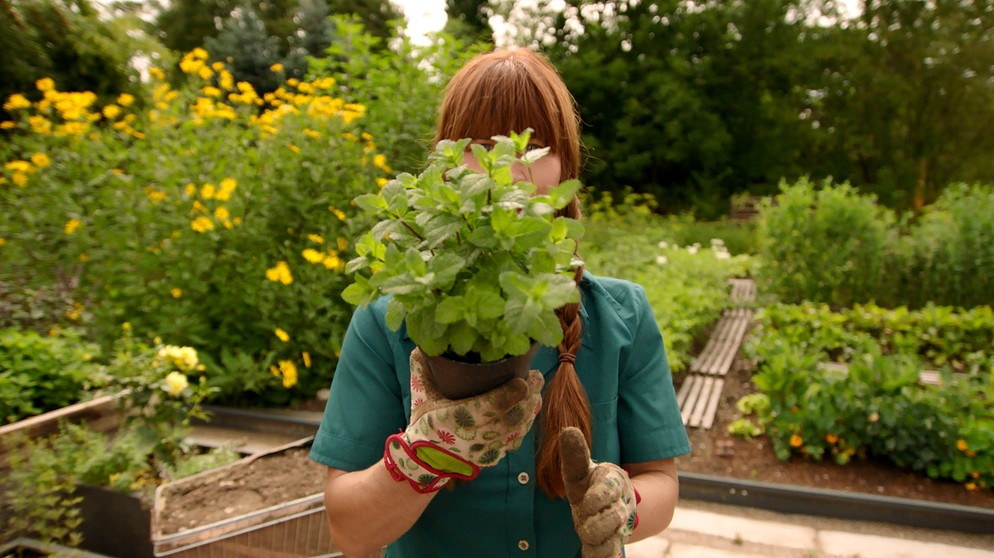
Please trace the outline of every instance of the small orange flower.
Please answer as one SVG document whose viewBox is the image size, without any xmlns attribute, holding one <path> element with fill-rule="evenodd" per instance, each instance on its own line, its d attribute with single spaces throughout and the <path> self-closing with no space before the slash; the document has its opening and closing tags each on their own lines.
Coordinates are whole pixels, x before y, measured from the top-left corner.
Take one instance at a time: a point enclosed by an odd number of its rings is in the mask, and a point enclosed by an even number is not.
<svg viewBox="0 0 994 558">
<path fill-rule="evenodd" d="M 803 440 L 801 436 L 795 434 L 790 437 L 790 443 L 791 447 L 798 448 L 803 444 Z"/>
<path fill-rule="evenodd" d="M 825 435 L 825 439 L 829 444 L 833 444 L 833 445 L 837 443 L 839 439 L 837 435 L 830 433 Z"/>
<path fill-rule="evenodd" d="M 959 451 L 964 452 L 968 451 L 969 447 L 966 441 L 962 439 L 958 439 L 956 443 L 956 446 Z"/>
</svg>

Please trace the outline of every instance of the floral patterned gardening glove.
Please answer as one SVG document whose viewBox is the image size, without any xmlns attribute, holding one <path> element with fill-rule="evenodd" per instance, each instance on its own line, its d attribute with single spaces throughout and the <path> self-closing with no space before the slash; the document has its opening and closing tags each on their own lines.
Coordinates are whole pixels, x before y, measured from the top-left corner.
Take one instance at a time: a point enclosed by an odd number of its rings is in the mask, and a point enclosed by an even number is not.
<svg viewBox="0 0 994 558">
<path fill-rule="evenodd" d="M 627 473 L 617 465 L 610 463 L 595 463 L 591 461 L 589 448 L 581 431 L 574 427 L 568 427 L 561 432 L 559 437 L 561 465 L 566 494 L 571 507 L 575 530 L 582 542 L 582 558 L 614 558 L 622 555 L 622 548 L 638 523 L 636 509 L 637 495 Z"/>
<path fill-rule="evenodd" d="M 469 480 L 476 477 L 482 467 L 493 466 L 510 451 L 517 449 L 532 425 L 542 405 L 541 395 L 544 379 L 540 372 L 531 370 L 527 380 L 516 378 L 484 394 L 457 400 L 448 400 L 440 394 L 432 381 L 427 361 L 420 349 L 416 348 L 410 356 L 412 410 L 410 424 L 404 432 L 392 435 L 387 439 L 384 455 L 385 465 L 396 481 L 407 480 L 416 491 L 426 493 L 437 491 L 452 478 Z"/>
</svg>

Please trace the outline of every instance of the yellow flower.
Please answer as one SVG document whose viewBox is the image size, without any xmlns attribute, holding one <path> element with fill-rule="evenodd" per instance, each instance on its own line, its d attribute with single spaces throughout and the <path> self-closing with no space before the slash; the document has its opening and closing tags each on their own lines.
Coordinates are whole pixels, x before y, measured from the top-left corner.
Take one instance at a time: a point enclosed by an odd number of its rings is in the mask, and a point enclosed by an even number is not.
<svg viewBox="0 0 994 558">
<path fill-rule="evenodd" d="M 202 93 L 206 96 L 211 97 L 220 97 L 222 92 L 219 88 L 211 86 L 207 86 L 202 89 Z"/>
<path fill-rule="evenodd" d="M 227 221 L 230 215 L 229 211 L 226 207 L 220 206 L 215 209 L 214 214 L 215 218 L 221 221 Z"/>
<path fill-rule="evenodd" d="M 155 67 L 150 67 L 148 70 L 149 75 L 154 78 L 160 80 L 165 79 L 165 75 L 162 69 Z M 122 105 L 125 103 L 121 103 Z"/>
<path fill-rule="evenodd" d="M 304 364 L 306 368 L 310 368 L 311 366 L 311 358 L 309 354 L 309 352 L 305 351 L 303 352 L 302 353 L 302 359 Z"/>
<path fill-rule="evenodd" d="M 167 197 L 166 193 L 151 186 L 147 186 L 142 189 L 146 195 L 148 199 L 154 203 L 158 203 L 164 201 Z"/>
<path fill-rule="evenodd" d="M 274 282 L 279 282 L 285 285 L 289 285 L 293 283 L 293 279 L 291 271 L 286 261 L 279 261 L 273 268 L 267 269 L 266 274 L 267 279 Z"/>
<path fill-rule="evenodd" d="M 126 107 L 130 106 L 134 101 L 135 99 L 133 95 L 126 93 L 121 93 L 117 99 L 117 103 L 121 106 Z"/>
<path fill-rule="evenodd" d="M 348 240 L 344 237 L 338 237 L 337 240 L 337 245 L 339 250 L 341 251 L 345 251 L 348 247 Z"/>
<path fill-rule="evenodd" d="M 16 160 L 8 162 L 4 165 L 6 169 L 15 172 L 20 172 L 29 174 L 34 172 L 34 169 L 29 161 L 21 160 Z"/>
<path fill-rule="evenodd" d="M 193 183 L 189 183 L 185 185 L 185 192 L 187 196 L 192 196 L 196 193 L 196 187 Z"/>
<path fill-rule="evenodd" d="M 15 122 L 11 121 L 2 121 L 4 122 L 0 122 L 0 129 L 7 130 L 12 129 L 16 126 Z"/>
<path fill-rule="evenodd" d="M 803 440 L 800 435 L 795 434 L 790 437 L 790 446 L 795 448 L 799 447 L 803 444 Z"/>
<path fill-rule="evenodd" d="M 313 242 L 318 244 L 322 244 L 326 241 L 324 239 L 321 235 L 315 234 L 310 234 L 309 236 L 308 234 L 308 239 Z"/>
<path fill-rule="evenodd" d="M 377 177 L 376 180 L 377 185 L 381 188 L 382 188 L 390 181 L 386 178 L 382 177 Z"/>
<path fill-rule="evenodd" d="M 313 139 L 319 139 L 320 137 L 320 132 L 310 129 L 306 129 L 306 127 L 303 131 L 305 135 L 312 138 Z"/>
<path fill-rule="evenodd" d="M 327 255 L 322 262 L 325 267 L 330 270 L 339 271 L 344 271 L 345 265 L 345 261 L 340 258 L 337 254 L 332 252 Z"/>
<path fill-rule="evenodd" d="M 189 384 L 186 375 L 179 372 L 170 372 L 165 379 L 165 384 L 162 388 L 171 396 L 176 397 L 182 394 Z"/>
<path fill-rule="evenodd" d="M 205 60 L 209 57 L 208 52 L 204 49 L 200 47 L 196 47 L 187 55 L 195 59 Z"/>
<path fill-rule="evenodd" d="M 36 87 L 40 92 L 54 91 L 55 85 L 54 80 L 51 78 L 45 77 L 47 78 L 42 78 L 36 81 Z"/>
<path fill-rule="evenodd" d="M 333 213 L 338 219 L 342 221 L 346 221 L 347 217 L 345 213 L 342 211 L 330 205 L 329 210 L 329 211 Z"/>
<path fill-rule="evenodd" d="M 199 233 L 203 233 L 214 229 L 215 227 L 214 223 L 209 217 L 203 216 L 199 216 L 191 221 L 191 227 L 195 232 Z"/>
<path fill-rule="evenodd" d="M 288 148 L 292 151 L 297 154 L 301 153 L 301 149 L 295 145 L 291 144 L 288 144 Z"/>
<path fill-rule="evenodd" d="M 388 173 L 392 171 L 386 163 L 386 159 L 385 155 L 381 154 L 376 154 L 373 159 L 373 165 L 384 172 Z"/>
<path fill-rule="evenodd" d="M 105 106 L 102 110 L 102 115 L 108 119 L 113 119 L 120 115 L 122 111 L 120 106 L 112 104 Z"/>
<path fill-rule="evenodd" d="M 22 94 L 14 94 L 9 96 L 7 101 L 3 106 L 3 110 L 12 111 L 30 108 L 32 103 Z"/>
<path fill-rule="evenodd" d="M 215 195 L 216 200 L 227 201 L 230 199 L 232 192 L 237 188 L 237 183 L 235 179 L 231 178 L 225 178 L 220 183 L 220 187 L 218 191 Z"/>
<path fill-rule="evenodd" d="M 964 452 L 968 451 L 969 447 L 966 441 L 962 439 L 958 439 L 956 443 L 956 446 L 959 451 Z"/>
<path fill-rule="evenodd" d="M 310 248 L 303 250 L 302 255 L 307 261 L 313 264 L 319 263 L 323 261 L 324 255 L 320 252 L 313 249 Z"/>
<path fill-rule="evenodd" d="M 280 328 L 276 328 L 274 331 L 275 335 L 284 343 L 288 342 L 290 338 L 289 334 L 284 330 Z"/>
<path fill-rule="evenodd" d="M 158 350 L 158 359 L 174 366 L 181 371 L 189 371 L 194 369 L 198 364 L 198 356 L 196 350 L 191 347 L 181 347 L 168 345 Z"/>
<path fill-rule="evenodd" d="M 205 80 L 209 79 L 213 76 L 213 72 L 209 66 L 203 66 L 198 69 L 198 74 L 201 79 Z"/>
<path fill-rule="evenodd" d="M 71 218 L 65 223 L 64 227 L 64 231 L 66 235 L 72 235 L 75 231 L 81 227 L 81 222 L 75 218 Z"/>
<path fill-rule="evenodd" d="M 214 198 L 216 191 L 215 186 L 209 183 L 205 183 L 202 187 L 200 193 L 201 197 L 208 200 Z"/>
<path fill-rule="evenodd" d="M 12 182 L 18 186 L 21 187 L 25 186 L 27 182 L 27 175 L 19 172 L 14 172 L 11 178 Z"/>
<path fill-rule="evenodd" d="M 298 375 L 297 369 L 294 363 L 289 360 L 281 360 L 279 363 L 279 367 L 283 377 L 283 386 L 288 389 L 292 387 L 297 383 Z"/>
<path fill-rule="evenodd" d="M 172 288 L 174 289 L 171 289 L 170 293 L 173 298 L 178 299 L 182 297 L 183 293 L 182 289 L 176 288 Z"/>
<path fill-rule="evenodd" d="M 0 247 L 4 246 L 6 243 L 6 239 L 1 237 L 0 238 Z"/>
<path fill-rule="evenodd" d="M 284 70 L 284 66 L 279 63 L 275 63 L 277 64 L 273 64 L 270 68 L 270 71 L 275 72 L 283 72 Z"/>
<path fill-rule="evenodd" d="M 51 161 L 49 157 L 45 154 L 36 152 L 30 158 L 31 162 L 38 168 L 44 168 L 50 165 Z"/>
<path fill-rule="evenodd" d="M 87 253 L 81 253 L 78 258 L 80 262 L 84 262 L 89 261 L 90 258 Z"/>
<path fill-rule="evenodd" d="M 837 443 L 838 439 L 839 439 L 837 435 L 830 433 L 825 435 L 825 439 L 829 444 L 833 444 Z"/>
</svg>

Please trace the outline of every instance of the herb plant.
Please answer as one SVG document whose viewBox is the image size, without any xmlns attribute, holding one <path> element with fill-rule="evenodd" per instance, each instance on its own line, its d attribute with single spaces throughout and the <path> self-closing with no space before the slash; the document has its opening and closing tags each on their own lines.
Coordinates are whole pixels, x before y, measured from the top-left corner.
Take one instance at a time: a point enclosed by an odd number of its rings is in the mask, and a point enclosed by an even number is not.
<svg viewBox="0 0 994 558">
<path fill-rule="evenodd" d="M 430 357 L 446 353 L 462 360 L 492 362 L 511 355 L 524 355 L 535 341 L 553 347 L 563 340 L 555 309 L 579 299 L 573 275 L 582 262 L 574 255 L 584 227 L 576 220 L 557 215 L 582 187 L 577 180 L 568 180 L 537 196 L 534 183 L 513 180 L 512 164 L 530 165 L 549 152 L 549 148 L 528 151 L 529 131 L 519 134 L 493 137 L 495 143 L 490 150 L 466 140 L 439 142 L 429 161 L 429 167 L 418 176 L 405 173 L 386 184 L 380 193 L 356 197 L 357 206 L 378 221 L 355 241 L 358 256 L 347 264 L 345 273 L 354 273 L 354 282 L 343 291 L 343 298 L 354 305 L 365 305 L 382 296 L 391 294 L 386 317 L 388 327 L 396 331 L 405 321 L 410 338 Z M 472 171 L 463 164 L 468 145 L 484 172 Z"/>
</svg>

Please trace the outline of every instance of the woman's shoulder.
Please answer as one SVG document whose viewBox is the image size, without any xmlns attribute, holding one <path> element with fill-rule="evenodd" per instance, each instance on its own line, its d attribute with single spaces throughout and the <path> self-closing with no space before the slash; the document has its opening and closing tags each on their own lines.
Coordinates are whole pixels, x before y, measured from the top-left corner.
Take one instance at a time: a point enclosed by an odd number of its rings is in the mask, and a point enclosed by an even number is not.
<svg viewBox="0 0 994 558">
<path fill-rule="evenodd" d="M 630 304 L 634 302 L 640 302 L 646 298 L 645 289 L 640 285 L 631 281 L 623 279 L 595 275 L 586 271 L 585 270 L 581 284 L 581 290 L 585 290 L 599 296 L 607 297 L 620 303 Z"/>
<path fill-rule="evenodd" d="M 585 271 L 581 285 L 581 291 L 583 295 L 582 305 L 591 309 L 595 306 L 604 309 L 608 309 L 627 322 L 644 313 L 649 304 L 643 286 L 628 280 L 609 277 L 598 276 Z"/>
</svg>

